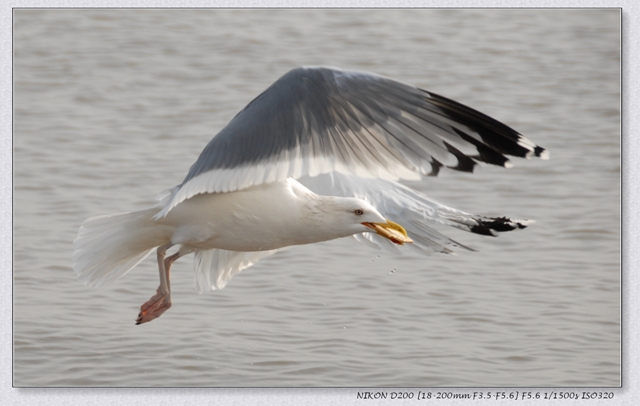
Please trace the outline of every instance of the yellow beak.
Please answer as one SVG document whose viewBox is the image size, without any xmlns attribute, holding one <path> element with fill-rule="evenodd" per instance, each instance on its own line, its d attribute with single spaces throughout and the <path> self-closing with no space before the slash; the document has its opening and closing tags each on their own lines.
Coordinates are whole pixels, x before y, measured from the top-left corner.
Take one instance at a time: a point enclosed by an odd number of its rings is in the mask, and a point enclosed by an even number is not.
<svg viewBox="0 0 640 406">
<path fill-rule="evenodd" d="M 388 239 L 394 243 L 399 245 L 403 245 L 405 243 L 413 243 L 413 240 L 408 236 L 406 231 L 403 227 L 396 223 L 387 220 L 387 223 L 372 223 L 366 222 L 362 224 L 369 228 L 373 229 L 377 234 L 382 236 Z"/>
</svg>

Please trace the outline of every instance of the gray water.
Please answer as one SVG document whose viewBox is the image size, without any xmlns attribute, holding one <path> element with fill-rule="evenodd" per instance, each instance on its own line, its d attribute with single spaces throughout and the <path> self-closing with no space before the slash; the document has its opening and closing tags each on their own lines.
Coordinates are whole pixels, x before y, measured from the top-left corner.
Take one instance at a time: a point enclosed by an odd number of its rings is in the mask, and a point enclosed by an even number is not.
<svg viewBox="0 0 640 406">
<path fill-rule="evenodd" d="M 620 27 L 618 10 L 16 10 L 14 16 L 14 386 L 314 386 L 405 386 L 619 386 L 620 377 Z M 140 305 L 154 293 L 158 283 L 156 262 L 150 257 L 114 285 L 95 291 L 77 281 L 71 267 L 72 242 L 82 221 L 91 216 L 141 209 L 151 204 L 157 193 L 180 182 L 208 140 L 245 105 L 287 70 L 301 65 L 323 65 L 370 71 L 407 82 L 468 104 L 512 126 L 551 152 L 551 160 L 517 160 L 513 169 L 486 167 L 471 175 L 449 171 L 410 185 L 451 206 L 477 214 L 535 219 L 537 223 L 524 231 L 488 238 L 449 229 L 439 230 L 478 251 L 425 257 L 410 253 L 398 256 L 372 250 L 347 239 L 284 250 L 235 276 L 225 289 L 202 295 L 196 294 L 190 257 L 176 262 L 172 273 L 173 307 L 158 320 L 139 326 L 133 325 Z"/>
</svg>

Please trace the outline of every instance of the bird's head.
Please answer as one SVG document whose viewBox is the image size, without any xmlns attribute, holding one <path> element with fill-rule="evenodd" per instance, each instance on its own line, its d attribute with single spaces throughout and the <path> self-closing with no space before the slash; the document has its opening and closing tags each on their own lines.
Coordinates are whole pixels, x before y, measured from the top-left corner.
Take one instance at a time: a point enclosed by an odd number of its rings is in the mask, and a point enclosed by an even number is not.
<svg viewBox="0 0 640 406">
<path fill-rule="evenodd" d="M 396 244 L 412 243 L 413 241 L 407 234 L 406 230 L 400 225 L 388 220 L 381 214 L 370 204 L 363 200 L 355 198 L 340 198 L 330 210 L 334 212 L 332 216 L 336 221 L 340 222 L 341 226 L 349 230 L 351 235 L 366 232 L 374 232 L 388 239 Z"/>
</svg>

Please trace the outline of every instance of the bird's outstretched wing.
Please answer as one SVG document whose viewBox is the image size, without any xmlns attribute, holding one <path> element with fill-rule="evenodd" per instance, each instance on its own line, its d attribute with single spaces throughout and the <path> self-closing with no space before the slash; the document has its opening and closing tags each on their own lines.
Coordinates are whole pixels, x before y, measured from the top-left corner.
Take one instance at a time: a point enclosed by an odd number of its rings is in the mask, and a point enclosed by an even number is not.
<svg viewBox="0 0 640 406">
<path fill-rule="evenodd" d="M 305 176 L 298 180 L 316 194 L 346 197 L 355 197 L 366 201 L 371 204 L 385 217 L 401 224 L 415 243 L 406 245 L 411 248 L 416 248 L 427 254 L 434 252 L 451 253 L 451 247 L 460 247 L 466 249 L 472 249 L 453 240 L 434 229 L 432 225 L 443 225 L 482 235 L 497 236 L 497 233 L 525 228 L 534 221 L 513 219 L 504 217 L 494 218 L 476 215 L 452 208 L 433 200 L 421 193 L 397 182 L 380 179 L 365 179 L 335 172 L 314 177 Z M 353 236 L 358 241 L 374 248 L 399 253 L 398 247 L 388 240 L 373 233 L 364 233 Z"/>
<path fill-rule="evenodd" d="M 442 166 L 470 173 L 478 161 L 507 167 L 511 164 L 506 156 L 548 158 L 547 152 L 511 128 L 473 109 L 433 93 L 374 74 L 323 68 L 299 68 L 288 72 L 244 108 L 209 142 L 165 207 L 156 217 L 164 217 L 176 204 L 197 194 L 240 190 L 254 185 L 309 175 L 337 172 L 361 177 L 392 180 L 403 179 L 419 179 L 420 175 L 436 175 Z"/>
</svg>

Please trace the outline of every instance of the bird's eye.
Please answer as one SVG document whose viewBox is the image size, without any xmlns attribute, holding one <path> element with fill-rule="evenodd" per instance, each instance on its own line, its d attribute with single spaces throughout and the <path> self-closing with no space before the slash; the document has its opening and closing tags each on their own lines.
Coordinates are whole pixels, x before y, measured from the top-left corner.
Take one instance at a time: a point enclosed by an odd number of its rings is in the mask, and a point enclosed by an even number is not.
<svg viewBox="0 0 640 406">
<path fill-rule="evenodd" d="M 356 209 L 354 212 L 355 214 L 359 216 L 364 214 L 364 211 L 361 209 Z"/>
</svg>

